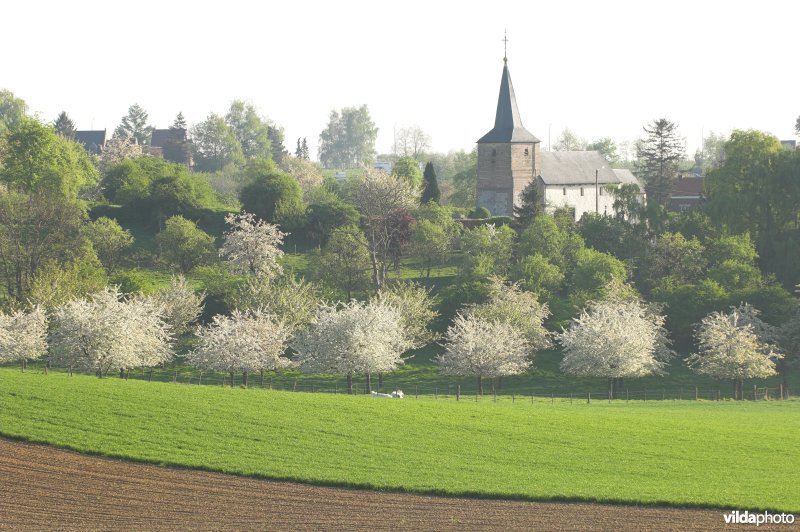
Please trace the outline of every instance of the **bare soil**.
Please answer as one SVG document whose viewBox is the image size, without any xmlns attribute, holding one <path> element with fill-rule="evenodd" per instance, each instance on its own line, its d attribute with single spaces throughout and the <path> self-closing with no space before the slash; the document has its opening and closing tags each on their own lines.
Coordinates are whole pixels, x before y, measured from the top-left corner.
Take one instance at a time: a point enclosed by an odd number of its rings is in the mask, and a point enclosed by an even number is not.
<svg viewBox="0 0 800 532">
<path fill-rule="evenodd" d="M 439 497 L 313 486 L 304 484 L 262 480 L 209 472 L 169 468 L 85 455 L 48 446 L 19 442 L 0 438 L 0 528 L 34 529 L 129 530 L 176 529 L 228 529 L 381 530 L 394 529 L 417 530 L 716 530 L 724 528 L 723 511 L 590 504 L 548 503 Z"/>
</svg>

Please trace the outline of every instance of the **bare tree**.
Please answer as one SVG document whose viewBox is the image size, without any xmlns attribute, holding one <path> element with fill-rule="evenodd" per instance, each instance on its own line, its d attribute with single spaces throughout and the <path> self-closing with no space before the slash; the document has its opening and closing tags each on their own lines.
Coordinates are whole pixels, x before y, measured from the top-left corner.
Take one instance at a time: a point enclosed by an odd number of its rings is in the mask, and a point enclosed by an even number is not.
<svg viewBox="0 0 800 532">
<path fill-rule="evenodd" d="M 430 147 L 431 138 L 418 126 L 403 127 L 395 131 L 395 138 L 393 150 L 395 156 L 409 156 L 419 161 L 424 154 Z"/>
</svg>

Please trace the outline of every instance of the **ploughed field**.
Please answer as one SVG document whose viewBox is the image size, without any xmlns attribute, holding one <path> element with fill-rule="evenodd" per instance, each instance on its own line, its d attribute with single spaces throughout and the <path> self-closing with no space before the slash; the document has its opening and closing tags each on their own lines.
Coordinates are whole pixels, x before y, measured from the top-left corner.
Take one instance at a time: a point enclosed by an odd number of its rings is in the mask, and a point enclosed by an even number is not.
<svg viewBox="0 0 800 532">
<path fill-rule="evenodd" d="M 491 529 L 504 530 L 606 529 L 641 530 L 712 530 L 722 528 L 722 511 L 652 507 L 610 506 L 582 503 L 549 503 L 426 496 L 400 493 L 371 492 L 247 478 L 216 473 L 169 468 L 84 455 L 52 447 L 0 439 L 0 528 L 138 530 L 215 529 L 221 528 L 248 529 L 449 530 Z"/>
<path fill-rule="evenodd" d="M 717 401 L 594 401 L 514 402 L 509 397 L 439 401 L 432 398 L 374 399 L 369 397 L 203 386 L 52 373 L 46 374 L 0 368 L 0 435 L 112 457 L 263 478 L 300 481 L 311 484 L 488 498 L 595 502 L 800 512 L 800 452 L 800 402 L 795 400 L 747 402 Z"/>
</svg>

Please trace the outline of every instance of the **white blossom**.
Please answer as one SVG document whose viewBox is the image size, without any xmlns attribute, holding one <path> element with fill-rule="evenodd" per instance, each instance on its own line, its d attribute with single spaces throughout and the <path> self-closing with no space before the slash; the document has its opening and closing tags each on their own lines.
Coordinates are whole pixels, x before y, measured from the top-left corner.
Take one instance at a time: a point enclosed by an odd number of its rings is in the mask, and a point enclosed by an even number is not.
<svg viewBox="0 0 800 532">
<path fill-rule="evenodd" d="M 396 308 L 377 301 L 366 303 L 352 301 L 346 304 L 321 306 L 316 317 L 307 330 L 300 334 L 292 344 L 299 368 L 303 371 L 311 373 L 336 373 L 351 376 L 357 373 L 373 374 L 391 372 L 404 363 L 401 354 L 411 348 L 412 343 L 402 322 L 402 316 Z"/>
<path fill-rule="evenodd" d="M 383 289 L 378 294 L 375 299 L 395 308 L 399 311 L 403 325 L 412 344 L 412 349 L 418 349 L 436 340 L 436 334 L 430 330 L 430 325 L 439 314 L 433 309 L 429 290 L 411 282 L 399 282 Z"/>
<path fill-rule="evenodd" d="M 552 345 L 550 332 L 545 329 L 543 322 L 549 315 L 548 305 L 538 302 L 535 294 L 521 290 L 517 283 L 507 283 L 496 277 L 492 277 L 489 302 L 468 307 L 463 314 L 489 321 L 500 321 L 514 327 L 524 335 L 532 352 L 548 348 Z"/>
<path fill-rule="evenodd" d="M 152 300 L 139 298 L 125 298 L 115 286 L 90 295 L 87 299 L 75 299 L 55 310 L 53 317 L 53 329 L 51 335 L 51 348 L 56 361 L 67 366 L 94 370 L 98 376 L 106 375 L 110 371 L 153 366 L 165 363 L 171 359 L 169 328 L 160 315 L 160 309 Z"/>
<path fill-rule="evenodd" d="M 687 363 L 695 372 L 720 379 L 731 379 L 737 382 L 738 389 L 735 394 L 740 398 L 741 382 L 744 378 L 763 378 L 776 374 L 774 359 L 783 358 L 780 354 L 776 353 L 769 344 L 760 339 L 753 325 L 749 322 L 752 316 L 743 315 L 739 309 L 733 308 L 730 313 L 714 312 L 703 318 L 696 331 L 696 337 L 699 349 L 687 359 Z"/>
<path fill-rule="evenodd" d="M 154 294 L 149 298 L 160 308 L 162 317 L 169 327 L 173 336 L 179 336 L 188 331 L 190 327 L 201 315 L 203 308 L 204 292 L 196 293 L 188 284 L 184 275 L 173 276 L 169 287 Z"/>
<path fill-rule="evenodd" d="M 668 345 L 663 316 L 656 307 L 644 304 L 634 297 L 619 297 L 612 293 L 607 299 L 589 302 L 578 318 L 573 319 L 571 326 L 559 335 L 559 340 L 564 349 L 564 357 L 560 366 L 565 373 L 581 376 L 605 377 L 609 380 L 643 376 L 663 374 L 668 361 L 673 354 Z"/>
<path fill-rule="evenodd" d="M 507 322 L 494 319 L 486 319 L 470 314 L 463 314 L 459 312 L 446 332 L 445 352 L 437 357 L 441 371 L 446 375 L 478 377 L 478 387 L 482 393 L 482 377 L 492 378 L 525 373 L 533 363 L 529 357 L 530 345 L 521 329 Z"/>
<path fill-rule="evenodd" d="M 216 315 L 208 326 L 199 326 L 197 330 L 198 347 L 187 355 L 186 362 L 193 366 L 214 371 L 247 373 L 256 371 L 280 369 L 288 366 L 290 362 L 283 354 L 291 335 L 290 328 L 273 316 L 258 309 L 253 311 L 245 312 L 234 310 L 230 316 Z"/>
<path fill-rule="evenodd" d="M 10 314 L 0 313 L 0 362 L 22 361 L 24 366 L 27 361 L 39 358 L 47 351 L 47 317 L 44 309 L 35 305 L 29 312 L 18 310 Z"/>
<path fill-rule="evenodd" d="M 220 257 L 226 259 L 232 270 L 236 272 L 271 278 L 281 274 L 282 270 L 278 260 L 284 253 L 279 247 L 283 242 L 283 238 L 289 233 L 281 232 L 278 226 L 256 219 L 255 215 L 248 213 L 237 215 L 230 214 L 224 219 L 231 229 L 225 233 L 224 243 L 219 253 Z"/>
</svg>

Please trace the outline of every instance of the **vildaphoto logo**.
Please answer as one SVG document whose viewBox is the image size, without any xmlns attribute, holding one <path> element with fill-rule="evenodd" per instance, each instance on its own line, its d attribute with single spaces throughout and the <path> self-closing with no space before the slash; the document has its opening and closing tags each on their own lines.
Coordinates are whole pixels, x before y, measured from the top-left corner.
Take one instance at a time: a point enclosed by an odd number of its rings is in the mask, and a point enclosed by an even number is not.
<svg viewBox="0 0 800 532">
<path fill-rule="evenodd" d="M 759 526 L 763 524 L 793 524 L 795 521 L 795 517 L 793 514 L 781 513 L 774 513 L 764 512 L 758 513 L 747 511 L 737 511 L 739 510 L 724 514 L 724 519 L 726 524 L 747 524 Z"/>
</svg>

